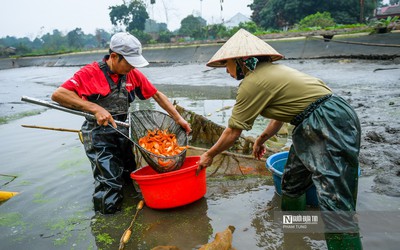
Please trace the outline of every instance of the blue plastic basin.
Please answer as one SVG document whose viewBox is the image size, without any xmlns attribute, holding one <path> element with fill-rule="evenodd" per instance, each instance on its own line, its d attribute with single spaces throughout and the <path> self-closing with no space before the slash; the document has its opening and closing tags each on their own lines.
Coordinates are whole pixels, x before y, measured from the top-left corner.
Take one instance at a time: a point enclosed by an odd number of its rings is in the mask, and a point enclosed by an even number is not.
<svg viewBox="0 0 400 250">
<path fill-rule="evenodd" d="M 274 154 L 267 158 L 266 165 L 267 169 L 272 172 L 273 176 L 273 180 L 275 188 L 276 193 L 280 196 L 282 195 L 281 188 L 281 181 L 283 173 L 284 168 L 288 157 L 288 151 L 283 151 L 285 152 L 281 152 Z M 306 204 L 309 205 L 314 206 L 318 206 L 318 200 L 316 191 L 316 187 L 313 185 L 307 190 L 306 195 Z M 360 168 L 359 170 L 359 176 L 360 174 Z"/>
</svg>

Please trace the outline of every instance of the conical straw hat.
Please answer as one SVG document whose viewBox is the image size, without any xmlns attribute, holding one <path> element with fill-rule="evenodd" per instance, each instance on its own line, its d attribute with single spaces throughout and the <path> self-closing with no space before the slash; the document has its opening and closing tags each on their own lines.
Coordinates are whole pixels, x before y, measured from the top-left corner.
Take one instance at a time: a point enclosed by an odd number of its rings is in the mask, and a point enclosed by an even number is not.
<svg viewBox="0 0 400 250">
<path fill-rule="evenodd" d="M 268 44 L 259 38 L 254 35 L 243 29 L 240 29 L 220 48 L 208 62 L 206 65 L 210 67 L 225 67 L 225 60 L 234 58 L 238 58 L 256 56 L 270 56 L 273 61 L 279 60 L 284 57 Z"/>
</svg>

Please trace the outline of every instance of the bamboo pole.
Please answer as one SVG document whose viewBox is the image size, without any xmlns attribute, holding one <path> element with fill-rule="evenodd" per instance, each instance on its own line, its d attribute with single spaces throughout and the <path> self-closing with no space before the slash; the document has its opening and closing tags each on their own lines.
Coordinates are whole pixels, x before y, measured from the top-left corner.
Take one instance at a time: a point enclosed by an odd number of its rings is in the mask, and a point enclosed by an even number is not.
<svg viewBox="0 0 400 250">
<path fill-rule="evenodd" d="M 74 132 L 78 133 L 81 131 L 79 130 L 74 129 L 60 128 L 50 127 L 34 125 L 21 125 L 22 127 L 29 128 L 43 129 L 48 130 L 52 130 L 66 132 Z"/>
<path fill-rule="evenodd" d="M 81 131 L 80 130 L 72 129 L 62 128 L 48 127 L 44 126 L 30 125 L 21 125 L 22 127 L 29 128 L 41 129 L 57 131 L 68 132 L 73 132 L 78 134 L 79 140 L 82 142 L 80 143 L 84 143 L 83 140 L 83 136 Z"/>
</svg>

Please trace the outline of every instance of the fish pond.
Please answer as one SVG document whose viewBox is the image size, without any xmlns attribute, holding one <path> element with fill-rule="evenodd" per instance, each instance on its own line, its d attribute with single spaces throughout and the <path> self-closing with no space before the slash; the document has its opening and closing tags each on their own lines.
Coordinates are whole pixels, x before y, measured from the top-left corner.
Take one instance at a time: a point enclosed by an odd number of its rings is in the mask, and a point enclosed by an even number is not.
<svg viewBox="0 0 400 250">
<path fill-rule="evenodd" d="M 0 136 L 2 144 L 0 150 L 0 190 L 20 192 L 17 196 L 0 204 L 0 235 L 1 249 L 117 249 L 121 236 L 132 220 L 141 197 L 132 186 L 126 187 L 122 211 L 113 215 L 96 214 L 93 210 L 92 197 L 94 185 L 90 166 L 77 133 L 24 128 L 20 125 L 27 124 L 79 130 L 83 121 L 82 117 L 21 102 L 21 96 L 29 96 L 49 101 L 52 92 L 76 71 L 78 67 L 29 67 L 0 70 Z M 360 158 L 361 172 L 357 208 L 361 235 L 364 249 L 398 249 L 400 234 L 400 195 L 398 191 L 399 138 L 400 128 L 398 124 L 400 99 L 399 66 L 386 61 L 338 60 L 322 60 L 296 61 L 284 60 L 283 63 L 321 78 L 337 93 L 343 96 L 357 109 L 363 128 L 363 142 Z M 203 198 L 185 206 L 162 210 L 145 207 L 139 211 L 133 226 L 133 233 L 125 249 L 149 249 L 161 245 L 172 245 L 184 249 L 195 249 L 213 240 L 216 233 L 224 230 L 229 226 L 234 226 L 233 245 L 236 249 L 327 249 L 322 232 L 311 232 L 285 233 L 276 215 L 281 213 L 280 198 L 275 192 L 272 177 L 268 175 L 227 176 L 220 177 L 207 176 L 207 193 Z M 172 100 L 177 101 L 180 105 L 205 117 L 220 125 L 226 125 L 235 99 L 235 92 L 238 82 L 230 78 L 223 69 L 211 69 L 198 64 L 147 67 L 142 70 L 156 86 Z M 133 109 L 160 109 L 151 101 L 139 101 L 132 105 Z M 259 118 L 253 129 L 245 134 L 254 137 L 263 129 L 267 121 Z M 392 68 L 387 70 L 376 69 Z"/>
</svg>

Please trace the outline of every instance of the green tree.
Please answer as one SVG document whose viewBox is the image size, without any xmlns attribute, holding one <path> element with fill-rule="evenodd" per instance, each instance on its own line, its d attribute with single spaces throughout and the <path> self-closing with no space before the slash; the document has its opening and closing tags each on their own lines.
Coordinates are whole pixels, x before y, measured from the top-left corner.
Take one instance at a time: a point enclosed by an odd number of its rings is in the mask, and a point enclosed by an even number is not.
<svg viewBox="0 0 400 250">
<path fill-rule="evenodd" d="M 43 40 L 37 37 L 38 38 L 35 38 L 31 44 L 32 45 L 30 45 L 33 50 L 39 50 L 43 45 Z"/>
<path fill-rule="evenodd" d="M 335 26 L 335 23 L 329 12 L 322 12 L 324 13 L 316 12 L 318 13 L 307 16 L 301 20 L 300 19 L 299 26 L 300 28 L 315 27 L 325 28 L 328 27 Z"/>
<path fill-rule="evenodd" d="M 85 49 L 90 49 L 99 48 L 101 47 L 95 35 L 92 34 L 82 35 L 83 40 L 83 44 Z"/>
<path fill-rule="evenodd" d="M 205 27 L 204 28 L 207 38 L 214 39 L 219 39 L 230 36 L 229 35 L 229 31 L 228 33 L 226 26 L 222 24 L 212 24 L 214 25 L 209 25 Z"/>
<path fill-rule="evenodd" d="M 161 43 L 169 43 L 171 40 L 172 35 L 173 37 L 173 33 L 168 30 L 164 30 L 159 33 L 159 37 L 157 41 Z"/>
<path fill-rule="evenodd" d="M 68 44 L 67 40 L 65 38 L 59 30 L 55 29 L 52 34 L 48 33 L 42 36 L 41 39 L 43 41 L 43 45 L 41 49 L 42 49 L 44 53 L 52 53 L 56 51 L 66 51 Z"/>
<path fill-rule="evenodd" d="M 250 4 L 250 8 L 254 11 L 252 16 L 252 20 L 259 26 L 266 30 L 271 29 L 275 29 L 286 26 L 288 21 L 286 20 L 284 7 L 287 0 L 255 0 L 253 4 Z"/>
<path fill-rule="evenodd" d="M 262 16 L 264 16 L 264 13 L 261 13 L 262 11 L 265 12 L 265 10 L 269 7 L 266 5 L 270 2 L 269 1 L 261 0 L 254 0 L 252 4 L 249 5 L 250 9 L 253 11 L 251 17 L 252 20 L 259 25 L 265 25 L 263 21 Z"/>
<path fill-rule="evenodd" d="M 203 29 L 206 25 L 206 21 L 202 18 L 200 17 L 196 17 L 192 15 L 190 15 L 181 20 L 181 26 L 178 32 L 178 34 L 183 36 L 187 36 L 198 39 L 204 37 Z"/>
<path fill-rule="evenodd" d="M 152 39 L 151 35 L 141 30 L 132 30 L 131 33 L 143 44 L 147 44 Z"/>
<path fill-rule="evenodd" d="M 262 32 L 262 29 L 259 27 L 258 27 L 256 23 L 252 21 L 249 22 L 241 23 L 240 23 L 238 27 L 239 29 L 242 28 L 254 34 L 255 33 Z"/>
<path fill-rule="evenodd" d="M 111 35 L 103 29 L 96 29 L 95 32 L 95 36 L 98 46 L 98 47 L 102 48 L 106 48 L 107 44 L 107 43 L 110 39 Z"/>
<path fill-rule="evenodd" d="M 358 0 L 337 0 L 333 1 L 319 0 L 256 0 L 249 6 L 253 10 L 252 19 L 256 24 L 266 30 L 271 29 L 277 29 L 287 26 L 291 26 L 298 22 L 306 16 L 317 13 L 329 12 L 336 23 L 343 24 L 352 24 L 360 21 L 364 21 L 364 17 L 371 17 L 376 6 L 376 0 L 366 0 L 362 1 Z"/>
<path fill-rule="evenodd" d="M 81 28 L 77 28 L 67 33 L 67 37 L 68 45 L 70 48 L 76 49 L 80 49 L 84 47 L 84 33 Z"/>
<path fill-rule="evenodd" d="M 15 55 L 44 55 L 49 54 L 70 52 L 71 50 L 80 51 L 78 50 L 97 48 L 100 46 L 98 37 L 104 37 L 104 47 L 109 40 L 111 35 L 103 30 L 97 30 L 97 36 L 93 35 L 94 34 L 84 34 L 80 28 L 77 28 L 64 35 L 58 30 L 56 29 L 51 33 L 47 33 L 40 37 L 36 37 L 32 42 L 28 37 L 19 38 L 7 36 L 6 38 L 0 38 L 0 54 L 4 55 L 3 52 L 12 51 L 11 47 L 15 48 Z"/>
<path fill-rule="evenodd" d="M 6 36 L 6 37 L 1 39 L 0 42 L 0 44 L 4 46 L 5 47 L 16 47 L 18 43 L 20 43 L 21 38 L 17 38 L 13 36 Z"/>
<path fill-rule="evenodd" d="M 145 30 L 143 31 L 150 33 L 157 33 L 162 31 L 166 31 L 168 30 L 167 25 L 166 23 L 159 23 L 154 20 L 150 19 L 147 19 L 145 23 Z"/>
<path fill-rule="evenodd" d="M 131 32 L 133 30 L 138 30 L 143 31 L 145 28 L 145 23 L 149 16 L 146 10 L 145 4 L 141 1 L 137 0 L 134 0 L 127 3 L 124 0 L 124 4 L 115 6 L 111 6 L 109 9 L 111 10 L 109 14 L 111 22 L 114 26 L 119 24 L 125 26 L 127 32 Z"/>
<path fill-rule="evenodd" d="M 230 36 L 234 35 L 237 31 L 243 28 L 244 29 L 251 33 L 256 35 L 259 33 L 264 33 L 265 31 L 261 28 L 254 23 L 256 22 L 251 21 L 249 22 L 241 23 L 240 22 L 238 26 L 234 27 L 232 27 L 229 31 L 229 36 Z"/>
<path fill-rule="evenodd" d="M 345 1 L 341 0 L 342 1 L 335 1 L 335 3 L 329 6 L 330 10 L 323 10 L 324 11 L 329 11 L 334 19 L 336 23 L 343 24 L 354 24 L 359 22 L 360 18 L 360 1 L 358 0 L 349 0 Z M 365 6 L 364 9 L 365 11 Z"/>
<path fill-rule="evenodd" d="M 32 43 L 30 41 L 28 37 L 23 38 L 19 38 L 7 36 L 6 38 L 0 39 L 0 48 L 2 48 L 2 52 L 1 54 L 5 55 L 14 54 L 21 55 L 29 53 L 32 51 L 30 44 Z M 15 48 L 15 51 L 9 49 L 9 47 L 11 47 Z"/>
<path fill-rule="evenodd" d="M 32 50 L 27 44 L 27 43 L 22 42 L 20 43 L 16 46 L 16 53 L 20 55 L 27 54 L 31 52 Z"/>
</svg>

